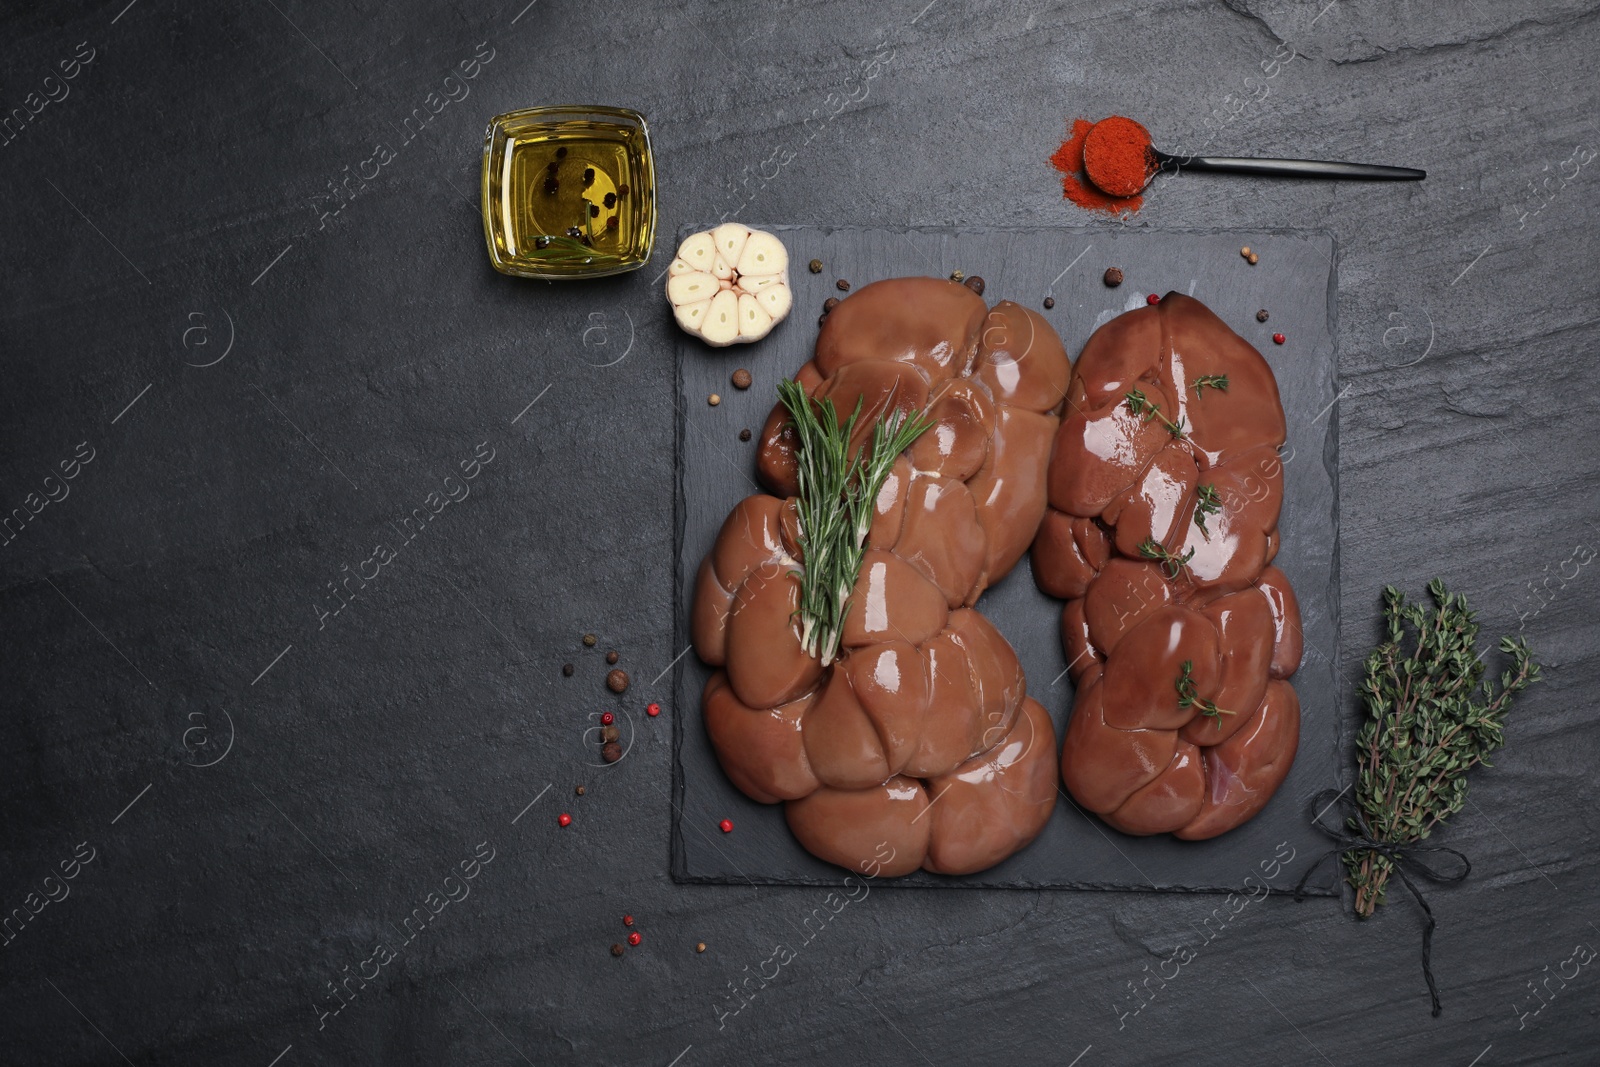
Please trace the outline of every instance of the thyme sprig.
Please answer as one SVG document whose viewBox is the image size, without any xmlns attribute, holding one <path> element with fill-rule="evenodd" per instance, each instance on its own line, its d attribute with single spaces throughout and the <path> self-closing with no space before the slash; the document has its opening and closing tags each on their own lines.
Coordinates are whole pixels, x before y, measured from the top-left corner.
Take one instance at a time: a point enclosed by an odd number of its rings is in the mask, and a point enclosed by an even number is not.
<svg viewBox="0 0 1600 1067">
<path fill-rule="evenodd" d="M 1396 587 L 1386 587 L 1383 593 L 1386 640 L 1369 654 L 1361 688 L 1367 719 L 1357 736 L 1358 772 L 1355 799 L 1377 842 L 1412 843 L 1428 837 L 1433 828 L 1464 807 L 1467 797 L 1467 771 L 1480 764 L 1489 765 L 1488 756 L 1504 743 L 1504 720 L 1514 696 L 1540 680 L 1540 669 L 1523 638 L 1502 637 L 1497 647 L 1512 660 L 1498 681 L 1479 684 L 1485 667 L 1475 647 L 1479 626 L 1463 595 L 1449 593 L 1437 578 L 1427 586 L 1434 604 L 1410 603 Z M 1392 858 L 1377 853 L 1350 851 L 1343 856 L 1358 916 L 1369 917 L 1384 899 L 1386 885 L 1394 869 Z"/>
<path fill-rule="evenodd" d="M 801 578 L 799 615 L 802 649 L 828 666 L 837 656 L 878 493 L 900 453 L 910 446 L 932 423 L 922 412 L 908 416 L 898 411 L 874 424 L 870 441 L 852 457 L 849 447 L 863 407 L 860 398 L 848 419 L 841 423 L 831 399 L 812 400 L 796 381 L 784 379 L 777 388 L 797 435 L 798 531 L 804 566 L 796 572 Z"/>
<path fill-rule="evenodd" d="M 1159 405 L 1149 400 L 1140 389 L 1132 389 L 1124 394 L 1130 413 L 1142 417 L 1142 421 L 1147 423 L 1153 418 L 1159 419 L 1174 439 L 1182 439 L 1187 431 L 1182 417 L 1175 423 L 1168 419 L 1161 411 Z"/>
<path fill-rule="evenodd" d="M 1196 550 L 1193 546 L 1182 556 L 1175 556 L 1161 544 L 1151 539 L 1146 539 L 1139 544 L 1138 549 L 1141 556 L 1161 562 L 1163 572 L 1168 579 L 1175 579 L 1181 570 L 1195 555 Z"/>
<path fill-rule="evenodd" d="M 1198 376 L 1193 386 L 1198 400 L 1204 388 L 1210 387 L 1219 391 L 1227 392 L 1229 381 L 1227 374 L 1219 375 L 1202 375 Z"/>
<path fill-rule="evenodd" d="M 1206 515 L 1218 513 L 1223 505 L 1215 485 L 1198 485 L 1196 491 L 1196 502 L 1193 520 L 1207 540 L 1209 540 L 1209 531 L 1206 525 Z"/>
<path fill-rule="evenodd" d="M 1182 709 L 1198 706 L 1201 715 L 1213 719 L 1220 730 L 1222 715 L 1234 715 L 1236 712 L 1218 707 L 1214 702 L 1198 698 L 1195 684 L 1192 678 L 1193 660 L 1186 660 L 1182 663 L 1180 674 L 1175 680 L 1175 687 L 1179 696 L 1178 706 Z"/>
</svg>

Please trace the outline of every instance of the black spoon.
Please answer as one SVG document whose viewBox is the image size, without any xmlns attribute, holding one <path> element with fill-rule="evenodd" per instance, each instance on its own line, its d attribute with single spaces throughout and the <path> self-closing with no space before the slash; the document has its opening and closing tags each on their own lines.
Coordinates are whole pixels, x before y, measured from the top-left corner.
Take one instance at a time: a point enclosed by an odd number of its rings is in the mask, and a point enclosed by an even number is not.
<svg viewBox="0 0 1600 1067">
<path fill-rule="evenodd" d="M 1245 174 L 1264 177 L 1326 178 L 1389 181 L 1425 179 L 1426 171 L 1421 169 L 1345 162 L 1290 159 L 1194 156 L 1176 156 L 1151 147 L 1150 152 L 1157 165 L 1146 180 L 1145 186 L 1157 173 L 1187 171 Z"/>
</svg>

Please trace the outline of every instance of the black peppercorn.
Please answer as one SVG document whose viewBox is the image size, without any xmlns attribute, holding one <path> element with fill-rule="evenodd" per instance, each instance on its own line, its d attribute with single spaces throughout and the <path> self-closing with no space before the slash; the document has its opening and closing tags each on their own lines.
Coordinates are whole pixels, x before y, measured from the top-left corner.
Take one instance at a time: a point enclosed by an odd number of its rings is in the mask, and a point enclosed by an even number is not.
<svg viewBox="0 0 1600 1067">
<path fill-rule="evenodd" d="M 592 167 L 585 169 L 583 173 L 583 183 L 586 188 L 593 183 L 595 173 Z"/>
<path fill-rule="evenodd" d="M 629 675 L 621 669 L 613 669 L 608 674 L 606 680 L 607 687 L 613 692 L 622 693 L 629 687 Z"/>
<path fill-rule="evenodd" d="M 568 155 L 568 150 L 565 146 L 557 147 L 555 155 L 559 158 L 564 158 Z"/>
<path fill-rule="evenodd" d="M 984 280 L 979 276 L 971 276 L 966 279 L 963 284 L 979 296 L 983 295 L 986 286 Z"/>
<path fill-rule="evenodd" d="M 828 313 L 835 309 L 841 302 L 838 298 L 829 298 L 824 301 L 823 308 L 824 313 Z"/>
<path fill-rule="evenodd" d="M 563 664 L 562 670 L 563 676 L 571 677 L 574 673 L 575 667 L 572 663 Z"/>
<path fill-rule="evenodd" d="M 607 663 L 613 665 L 617 663 L 621 655 L 615 650 L 609 650 L 605 658 Z"/>
<path fill-rule="evenodd" d="M 1260 309 L 1256 314 L 1256 319 L 1259 323 L 1263 323 L 1267 322 L 1269 318 L 1269 312 L 1265 309 Z"/>
<path fill-rule="evenodd" d="M 625 950 L 622 944 L 618 943 L 614 943 L 611 947 L 611 954 L 615 957 L 620 957 L 624 954 Z"/>
<path fill-rule="evenodd" d="M 630 191 L 630 186 L 626 183 L 619 183 L 617 187 L 617 194 L 619 197 L 627 195 Z"/>
<path fill-rule="evenodd" d="M 577 226 L 570 226 L 566 231 L 567 236 L 575 239 L 583 236 L 582 230 Z"/>
<path fill-rule="evenodd" d="M 748 442 L 752 437 L 752 431 L 748 428 L 743 428 L 739 434 L 739 438 L 741 441 Z"/>
<path fill-rule="evenodd" d="M 543 188 L 546 195 L 556 195 L 559 189 L 559 184 L 556 178 L 549 177 L 545 180 Z"/>
<path fill-rule="evenodd" d="M 607 229 L 612 230 L 617 229 L 619 225 L 619 221 L 618 216 L 612 215 L 607 220 Z"/>
<path fill-rule="evenodd" d="M 823 268 L 823 262 L 819 259 L 813 259 L 809 262 L 808 267 L 810 273 L 816 274 L 821 272 Z"/>
<path fill-rule="evenodd" d="M 608 744 L 619 740 L 620 734 L 618 727 L 611 725 L 601 728 L 600 736 L 602 742 Z"/>
<path fill-rule="evenodd" d="M 535 239 L 535 247 L 538 249 L 544 249 L 548 247 L 551 239 L 547 236 L 541 235 Z"/>
<path fill-rule="evenodd" d="M 616 195 L 613 191 L 612 193 L 607 193 L 603 199 L 605 207 L 609 209 L 614 207 L 617 199 Z"/>
<path fill-rule="evenodd" d="M 554 160 L 550 160 L 547 165 L 547 171 L 551 174 L 557 173 L 558 168 L 558 163 Z"/>
<path fill-rule="evenodd" d="M 1054 297 L 1046 297 L 1043 301 L 1043 307 L 1047 310 L 1052 309 L 1055 305 Z"/>
<path fill-rule="evenodd" d="M 845 279 L 838 279 L 836 282 L 836 287 L 839 291 L 848 292 L 851 287 L 851 283 Z"/>
<path fill-rule="evenodd" d="M 623 754 L 622 748 L 618 742 L 613 741 L 605 744 L 602 749 L 602 757 L 606 763 L 614 763 L 621 759 Z"/>
<path fill-rule="evenodd" d="M 589 214 L 591 218 L 598 217 L 600 213 L 600 209 L 598 205 L 591 203 L 589 205 Z"/>
<path fill-rule="evenodd" d="M 1115 267 L 1107 269 L 1103 277 L 1104 284 L 1108 287 L 1116 287 L 1123 283 L 1124 277 L 1122 270 Z"/>
</svg>

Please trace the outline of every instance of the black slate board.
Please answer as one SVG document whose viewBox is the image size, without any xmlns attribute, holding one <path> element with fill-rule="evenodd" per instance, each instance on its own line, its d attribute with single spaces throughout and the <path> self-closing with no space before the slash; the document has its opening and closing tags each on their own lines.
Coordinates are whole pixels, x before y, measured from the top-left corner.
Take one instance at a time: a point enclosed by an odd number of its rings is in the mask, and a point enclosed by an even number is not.
<svg viewBox="0 0 1600 1067">
<path fill-rule="evenodd" d="M 1074 358 L 1094 329 L 1115 315 L 1145 303 L 1148 294 L 1177 290 L 1201 299 L 1264 354 L 1276 374 L 1288 422 L 1280 565 L 1301 599 L 1305 654 L 1293 681 L 1302 705 L 1302 732 L 1296 766 L 1269 805 L 1250 823 L 1209 843 L 1126 836 L 1079 809 L 1065 792 L 1044 831 L 1031 846 L 990 870 L 962 878 L 917 873 L 893 882 L 896 886 L 1211 891 L 1248 890 L 1294 849 L 1296 872 L 1327 845 L 1306 820 L 1307 799 L 1338 780 L 1339 714 L 1333 657 L 1338 646 L 1338 501 L 1333 239 L 1303 231 L 1179 233 L 1127 229 L 963 229 L 903 231 L 764 226 L 780 234 L 789 250 L 796 305 L 788 320 L 758 345 L 712 349 L 683 334 L 678 343 L 677 647 L 688 646 L 687 619 L 695 571 L 731 506 L 759 488 L 753 471 L 757 441 L 740 442 L 741 427 L 758 433 L 774 401 L 777 378 L 794 373 L 809 357 L 817 335 L 815 315 L 843 277 L 856 288 L 878 278 L 916 274 L 944 276 L 957 269 L 984 277 L 989 304 L 1008 298 L 1038 309 L 1047 295 L 1056 302 L 1046 314 Z M 842 871 L 806 853 L 788 832 L 781 805 L 760 805 L 744 797 L 723 775 L 698 716 L 700 693 L 711 672 L 690 650 L 676 664 L 675 813 L 671 871 L 678 881 L 747 884 L 838 884 Z M 1073 697 L 1059 638 L 1059 602 L 1037 591 L 1025 560 L 977 604 L 1015 646 L 1026 672 L 1030 694 L 1046 705 L 1062 735 Z M 738 367 L 750 368 L 757 381 L 747 392 L 732 388 L 728 376 Z M 1323 896 L 1336 892 L 1332 864 L 1307 889 Z M 1120 288 L 1105 287 L 1101 274 L 1115 264 L 1126 274 Z M 1244 245 L 1261 257 L 1253 268 L 1239 254 Z M 820 275 L 807 272 L 813 257 L 826 264 Z M 734 833 L 718 832 L 722 819 L 734 820 Z M 1287 335 L 1284 347 L 1271 343 L 1275 331 Z M 1254 318 L 1263 307 L 1271 312 L 1268 324 Z"/>
</svg>

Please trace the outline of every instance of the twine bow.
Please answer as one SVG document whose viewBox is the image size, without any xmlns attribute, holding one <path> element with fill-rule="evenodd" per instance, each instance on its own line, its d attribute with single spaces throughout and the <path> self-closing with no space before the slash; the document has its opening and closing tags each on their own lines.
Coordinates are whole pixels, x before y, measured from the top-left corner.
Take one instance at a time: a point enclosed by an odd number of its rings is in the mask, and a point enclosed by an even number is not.
<svg viewBox="0 0 1600 1067">
<path fill-rule="evenodd" d="M 1381 841 L 1375 838 L 1359 806 L 1352 801 L 1345 803 L 1350 814 L 1331 826 L 1322 819 L 1345 794 L 1327 788 L 1311 801 L 1311 823 L 1321 832 L 1338 843 L 1336 847 L 1321 855 L 1306 871 L 1293 892 L 1297 903 L 1304 899 L 1304 889 L 1312 874 L 1328 859 L 1354 853 L 1374 853 L 1390 860 L 1394 870 L 1426 915 L 1422 938 L 1421 963 L 1432 1004 L 1432 1016 L 1439 1017 L 1442 1008 L 1431 966 L 1431 943 L 1436 924 L 1431 908 L 1406 869 L 1436 883 L 1455 883 L 1464 880 L 1471 871 L 1470 861 L 1461 851 L 1446 847 Z M 1420 859 L 1420 854 L 1447 853 L 1460 861 L 1459 871 L 1443 871 Z M 1360 833 L 1352 833 L 1347 829 L 1352 820 Z"/>
</svg>

